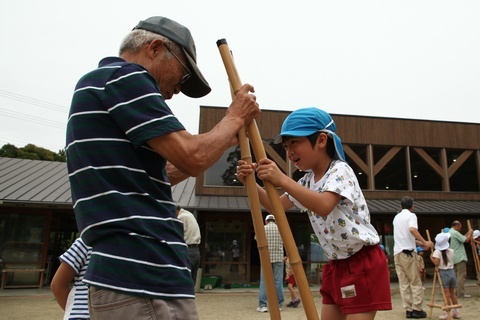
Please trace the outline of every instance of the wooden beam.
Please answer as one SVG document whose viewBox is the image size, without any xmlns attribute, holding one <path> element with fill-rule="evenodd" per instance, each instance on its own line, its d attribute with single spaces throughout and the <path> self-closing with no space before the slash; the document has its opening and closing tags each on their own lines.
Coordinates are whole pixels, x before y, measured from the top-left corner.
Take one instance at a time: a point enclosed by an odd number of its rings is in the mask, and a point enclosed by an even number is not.
<svg viewBox="0 0 480 320">
<path fill-rule="evenodd" d="M 384 168 L 387 163 L 391 161 L 394 157 L 401 149 L 401 147 L 393 147 L 374 165 L 373 170 L 375 176 L 376 176 L 380 170 Z"/>
<path fill-rule="evenodd" d="M 263 141 L 262 140 L 265 151 L 278 166 L 286 173 L 288 173 L 288 165 L 286 161 L 270 146 L 270 144 L 265 141 Z"/>
<path fill-rule="evenodd" d="M 459 157 L 457 157 L 456 161 L 452 163 L 453 164 L 448 167 L 448 178 L 452 177 L 457 170 L 463 165 L 473 152 L 473 150 L 467 150 L 463 152 L 462 153 Z"/>
<path fill-rule="evenodd" d="M 362 171 L 363 171 L 368 175 L 370 175 L 370 172 L 368 166 L 348 145 L 343 145 L 344 151 L 354 162 L 355 164 L 359 166 Z"/>
<path fill-rule="evenodd" d="M 418 148 L 414 147 L 413 149 L 428 163 L 440 176 L 444 176 L 443 171 L 441 166 L 425 152 L 422 148 Z"/>
</svg>

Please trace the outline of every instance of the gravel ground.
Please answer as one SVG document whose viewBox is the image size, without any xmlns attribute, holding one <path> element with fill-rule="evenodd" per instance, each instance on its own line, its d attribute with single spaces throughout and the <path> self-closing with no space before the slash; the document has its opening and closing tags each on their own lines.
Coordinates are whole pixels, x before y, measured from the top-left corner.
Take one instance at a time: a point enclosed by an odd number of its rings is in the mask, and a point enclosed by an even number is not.
<svg viewBox="0 0 480 320">
<path fill-rule="evenodd" d="M 197 295 L 197 306 L 201 319 L 214 320 L 219 319 L 266 320 L 270 319 L 269 313 L 259 313 L 255 311 L 258 303 L 257 298 L 258 289 L 235 289 L 227 290 L 220 287 L 213 290 L 201 290 Z M 28 319 L 47 320 L 62 319 L 63 313 L 48 288 L 40 289 L 5 289 L 0 291 L 0 318 L 4 320 L 18 320 Z M 469 319 L 476 320 L 480 318 L 480 289 L 473 281 L 468 283 L 465 291 L 473 297 L 460 300 L 462 319 Z M 402 307 L 401 300 L 398 290 L 398 284 L 392 284 L 392 296 L 393 310 L 378 312 L 376 319 L 383 320 L 396 320 L 405 319 L 405 312 Z M 306 319 L 305 313 L 302 304 L 297 308 L 284 308 L 280 318 L 288 320 Z M 424 310 L 429 314 L 430 308 L 426 305 L 431 299 L 431 282 L 428 288 L 428 283 L 425 292 Z M 320 316 L 321 305 L 318 288 L 314 287 L 312 291 L 317 310 Z M 434 302 L 439 304 L 443 299 L 439 287 L 436 287 Z M 433 308 L 432 319 L 437 319 L 441 312 L 439 308 Z M 289 292 L 285 291 L 285 300 L 289 301 Z"/>
</svg>

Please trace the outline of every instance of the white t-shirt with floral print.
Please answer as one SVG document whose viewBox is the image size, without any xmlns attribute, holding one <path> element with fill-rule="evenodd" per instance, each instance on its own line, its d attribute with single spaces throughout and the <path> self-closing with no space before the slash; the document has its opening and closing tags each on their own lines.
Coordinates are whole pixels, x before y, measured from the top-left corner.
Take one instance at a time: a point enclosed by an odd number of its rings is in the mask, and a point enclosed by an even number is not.
<svg viewBox="0 0 480 320">
<path fill-rule="evenodd" d="M 327 191 L 336 193 L 341 195 L 341 200 L 327 217 L 322 217 L 307 209 L 291 196 L 287 194 L 290 200 L 300 209 L 307 212 L 314 231 L 318 238 L 326 256 L 331 260 L 345 259 L 351 256 L 360 250 L 364 246 L 368 246 L 378 244 L 380 240 L 378 233 L 370 223 L 370 216 L 366 201 L 364 197 L 356 177 L 351 167 L 345 161 L 333 160 L 323 178 L 314 183 L 314 173 L 306 173 L 297 183 L 311 190 L 319 191 L 319 193 Z"/>
</svg>

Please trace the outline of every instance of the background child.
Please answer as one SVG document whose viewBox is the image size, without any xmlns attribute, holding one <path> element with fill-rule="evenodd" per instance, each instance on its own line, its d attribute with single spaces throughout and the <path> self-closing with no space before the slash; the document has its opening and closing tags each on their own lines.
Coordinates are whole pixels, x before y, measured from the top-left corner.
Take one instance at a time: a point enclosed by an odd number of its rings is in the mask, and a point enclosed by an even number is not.
<svg viewBox="0 0 480 320">
<path fill-rule="evenodd" d="M 478 255 L 480 255 L 480 230 L 474 230 L 473 232 L 473 236 L 472 236 L 476 245 Z"/>
<path fill-rule="evenodd" d="M 426 280 L 426 276 L 425 265 L 423 254 L 424 256 L 424 251 L 422 247 L 418 246 L 416 249 L 417 253 L 417 261 L 419 272 L 420 278 L 422 282 L 422 284 L 423 286 Z M 425 290 L 425 287 L 422 288 Z"/>
<path fill-rule="evenodd" d="M 474 230 L 473 233 L 472 237 L 475 244 L 475 246 L 477 250 L 477 254 L 480 259 L 480 230 Z M 480 286 L 480 273 L 478 270 L 477 273 L 477 285 Z"/>
<path fill-rule="evenodd" d="M 303 108 L 293 112 L 285 119 L 279 135 L 274 139 L 275 143 L 283 143 L 288 157 L 297 168 L 306 173 L 297 183 L 279 169 L 275 162 L 267 158 L 258 159 L 258 164 L 249 165 L 241 159 L 237 167 L 237 178 L 245 184 L 245 177 L 255 170 L 259 179 L 269 182 L 285 191 L 280 197 L 280 201 L 285 211 L 295 206 L 307 213 L 312 226 L 330 262 L 323 267 L 321 292 L 322 298 L 322 319 L 348 319 L 353 316 L 357 319 L 374 319 L 377 310 L 392 310 L 388 265 L 384 253 L 379 245 L 380 239 L 378 233 L 370 223 L 370 214 L 364 197 L 354 172 L 346 161 L 340 139 L 335 132 L 336 126 L 329 113 L 317 108 Z M 261 204 L 270 212 L 272 208 L 265 190 L 257 184 Z M 375 283 L 375 291 L 368 287 L 367 283 Z"/>
<path fill-rule="evenodd" d="M 386 250 L 384 245 L 382 244 L 380 244 L 380 247 L 382 250 L 384 252 L 387 263 L 388 265 L 390 258 Z"/>
<path fill-rule="evenodd" d="M 84 244 L 81 238 L 77 238 L 70 248 L 64 254 L 59 257 L 61 263 L 52 280 L 50 287 L 58 303 L 65 311 L 64 316 L 64 320 L 71 319 L 90 319 L 88 307 L 88 286 L 82 281 L 89 262 L 92 249 Z M 74 279 L 73 288 L 69 286 Z"/>
<path fill-rule="evenodd" d="M 229 249 L 230 249 L 232 257 L 232 262 L 234 262 L 230 267 L 230 272 L 234 273 L 238 273 L 238 266 L 240 249 L 237 243 L 237 240 L 233 240 L 232 244 Z"/>
<path fill-rule="evenodd" d="M 447 305 L 458 304 L 457 298 L 455 294 L 456 282 L 456 278 L 454 268 L 454 250 L 450 248 L 449 241 L 450 237 L 450 233 L 439 233 L 435 238 L 435 252 L 430 256 L 433 263 L 439 271 L 440 276 L 444 289 Z M 460 320 L 461 316 L 458 309 L 451 309 L 451 316 Z M 443 315 L 439 316 L 439 319 L 449 319 L 448 313 L 445 311 Z"/>
<path fill-rule="evenodd" d="M 301 300 L 297 297 L 295 289 L 296 283 L 295 277 L 291 265 L 290 265 L 288 257 L 284 257 L 285 265 L 286 275 L 285 279 L 287 284 L 287 288 L 290 292 L 291 300 L 286 306 L 287 307 L 291 307 L 296 308 L 300 304 Z"/>
</svg>

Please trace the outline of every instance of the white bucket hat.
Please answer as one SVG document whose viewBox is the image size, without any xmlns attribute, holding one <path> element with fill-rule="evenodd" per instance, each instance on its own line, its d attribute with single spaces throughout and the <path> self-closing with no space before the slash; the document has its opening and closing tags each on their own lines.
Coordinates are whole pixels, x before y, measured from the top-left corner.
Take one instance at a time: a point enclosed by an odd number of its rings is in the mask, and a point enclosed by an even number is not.
<svg viewBox="0 0 480 320">
<path fill-rule="evenodd" d="M 480 230 L 474 230 L 473 233 L 473 238 L 476 239 L 478 237 L 480 237 Z"/>
<path fill-rule="evenodd" d="M 446 249 L 450 247 L 449 246 L 450 233 L 439 233 L 435 238 L 435 249 L 439 250 L 441 251 Z"/>
</svg>

